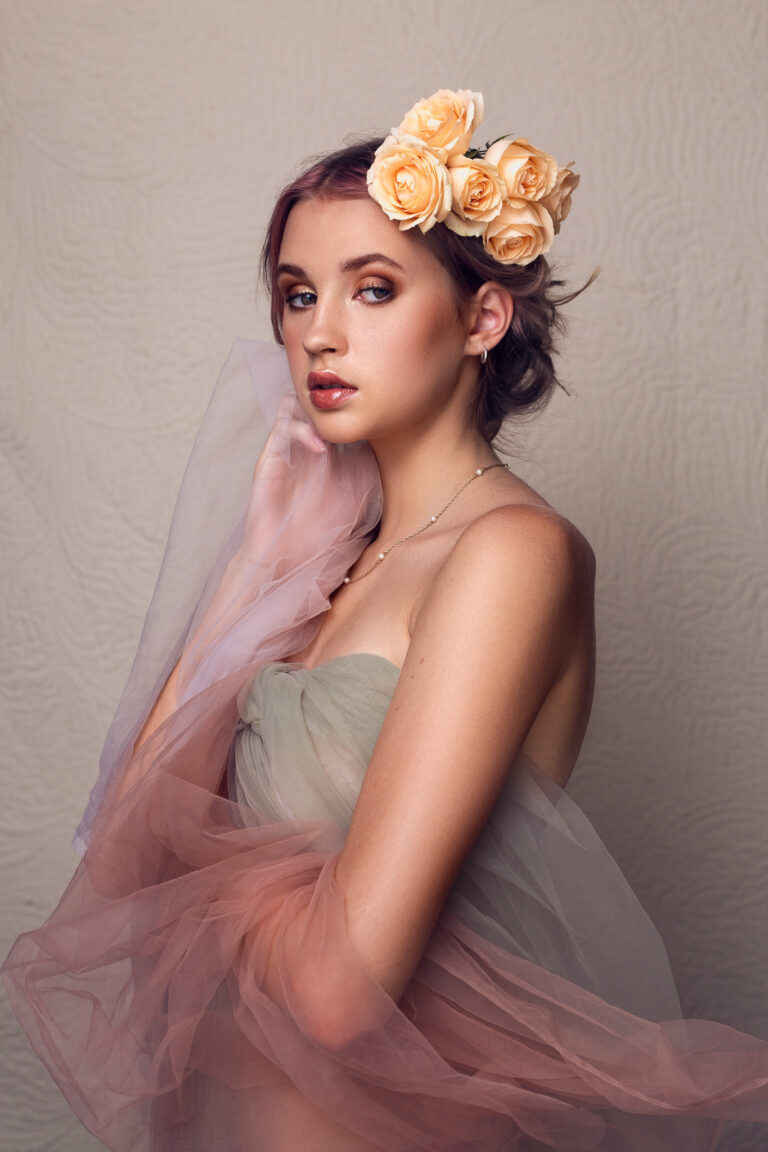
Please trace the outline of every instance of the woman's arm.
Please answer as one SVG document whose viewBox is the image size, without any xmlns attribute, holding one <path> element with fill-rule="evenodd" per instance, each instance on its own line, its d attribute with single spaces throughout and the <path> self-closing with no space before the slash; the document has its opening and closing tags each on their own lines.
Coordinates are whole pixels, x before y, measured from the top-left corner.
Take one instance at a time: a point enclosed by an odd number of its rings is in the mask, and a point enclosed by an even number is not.
<svg viewBox="0 0 768 1152">
<path fill-rule="evenodd" d="M 161 691 L 158 695 L 134 744 L 133 751 L 134 755 L 154 731 L 176 711 L 179 702 L 178 687 L 178 678 L 181 664 L 189 650 L 198 646 L 213 622 L 217 621 L 221 609 L 231 607 L 235 592 L 241 588 L 243 583 L 243 560 L 237 553 L 230 561 L 225 570 L 209 606 L 194 633 L 187 642 L 181 655 L 174 666 Z"/>
<path fill-rule="evenodd" d="M 594 564 L 590 546 L 570 524 L 548 510 L 526 506 L 505 506 L 486 513 L 466 529 L 452 551 L 419 614 L 399 681 L 369 765 L 335 874 L 344 895 L 348 934 L 363 963 L 395 1001 L 411 979 L 456 875 L 487 818 L 538 711 L 582 642 L 591 642 Z M 327 971 L 292 975 L 303 991 L 306 1016 L 320 1043 L 343 1046 L 366 1026 L 355 1019 L 355 1005 L 343 993 L 343 972 L 334 973 L 332 956 L 327 958 Z M 329 988 L 338 988 L 342 995 L 328 995 Z"/>
<path fill-rule="evenodd" d="M 303 415 L 295 395 L 290 393 L 281 397 L 276 418 L 255 464 L 249 502 L 240 547 L 228 564 L 209 605 L 157 698 L 134 744 L 134 754 L 157 728 L 176 711 L 179 702 L 178 681 L 180 668 L 190 650 L 198 660 L 207 645 L 213 645 L 219 637 L 221 619 L 231 619 L 234 609 L 251 583 L 265 574 L 259 572 L 260 562 L 284 532 L 287 508 L 291 507 L 294 497 L 293 489 L 302 471 L 292 459 L 301 445 L 315 453 L 324 453 L 328 448 Z M 286 553 L 290 545 L 286 542 L 282 545 Z"/>
</svg>

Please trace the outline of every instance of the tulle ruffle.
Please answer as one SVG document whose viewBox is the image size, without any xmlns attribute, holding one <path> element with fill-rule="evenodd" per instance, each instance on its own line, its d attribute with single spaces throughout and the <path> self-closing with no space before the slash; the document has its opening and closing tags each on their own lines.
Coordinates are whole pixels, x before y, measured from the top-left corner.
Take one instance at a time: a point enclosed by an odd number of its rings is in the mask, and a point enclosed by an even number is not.
<svg viewBox="0 0 768 1152">
<path fill-rule="evenodd" d="M 156 595 L 82 836 L 93 822 L 87 849 L 57 907 L 43 926 L 18 938 L 1 969 L 9 999 L 32 1044 L 84 1125 L 115 1152 L 242 1152 L 513 1149 L 698 1152 L 712 1147 L 721 1118 L 768 1120 L 768 1044 L 707 1021 L 645 1019 L 488 938 L 447 903 L 403 998 L 396 1004 L 360 962 L 346 929 L 344 899 L 333 873 L 344 833 L 332 820 L 279 819 L 229 798 L 226 781 L 240 711 L 259 670 L 308 644 L 336 586 L 365 543 L 381 505 L 375 465 L 364 444 L 318 455 L 286 443 L 280 448 L 290 466 L 281 492 L 258 474 L 250 491 L 233 482 L 225 516 L 213 501 L 215 559 L 200 593 L 198 564 L 174 613 L 181 634 L 172 642 L 159 605 L 170 603 L 170 577 Z M 180 577 L 204 523 L 195 515 L 188 485 L 206 473 L 187 476 L 164 564 Z M 181 650 L 179 707 L 136 749 L 134 739 Z M 238 379 L 259 360 L 259 348 L 237 350 Z M 256 459 L 243 452 L 245 481 Z"/>
<path fill-rule="evenodd" d="M 2 971 L 10 999 L 30 1039 L 84 1125 L 115 1151 L 195 1149 L 381 1148 L 393 1150 L 540 1147 L 563 1149 L 710 1149 L 717 1128 L 691 1116 L 768 1118 L 768 1045 L 706 1021 L 651 1022 L 615 1007 L 575 984 L 490 943 L 445 909 L 401 1003 L 395 1004 L 360 962 L 346 934 L 343 896 L 333 876 L 343 837 L 327 822 L 261 823 L 259 814 L 216 794 L 219 739 L 202 748 L 196 745 L 144 776 L 112 819 L 98 820 L 91 845 L 53 916 L 43 928 L 19 938 Z"/>
</svg>

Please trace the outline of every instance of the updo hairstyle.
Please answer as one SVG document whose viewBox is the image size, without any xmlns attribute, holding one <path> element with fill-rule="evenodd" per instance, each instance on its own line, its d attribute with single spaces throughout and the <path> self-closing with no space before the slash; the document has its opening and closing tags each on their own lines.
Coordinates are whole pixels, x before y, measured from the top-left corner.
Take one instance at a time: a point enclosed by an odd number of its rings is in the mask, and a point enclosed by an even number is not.
<svg viewBox="0 0 768 1152">
<path fill-rule="evenodd" d="M 581 289 L 562 296 L 553 291 L 565 283 L 554 278 L 547 260 L 542 254 L 525 266 L 501 263 L 486 252 L 480 237 L 459 236 L 439 222 L 423 234 L 417 226 L 409 231 L 415 241 L 426 246 L 448 272 L 455 289 L 458 309 L 488 280 L 499 284 L 513 296 L 514 312 L 510 327 L 499 343 L 489 351 L 486 363 L 481 365 L 470 418 L 489 443 L 496 437 L 506 417 L 532 414 L 545 406 L 557 386 L 568 391 L 557 378 L 552 357 L 556 349 L 555 336 L 565 331 L 566 322 L 558 310 L 591 284 L 599 271 L 595 270 Z M 275 340 L 282 345 L 282 319 L 284 302 L 276 284 L 276 268 L 288 215 L 296 204 L 312 198 L 345 199 L 368 198 L 366 176 L 382 138 L 365 139 L 330 153 L 312 158 L 308 167 L 279 194 L 268 227 L 261 259 L 262 276 L 271 300 L 271 320 Z"/>
</svg>

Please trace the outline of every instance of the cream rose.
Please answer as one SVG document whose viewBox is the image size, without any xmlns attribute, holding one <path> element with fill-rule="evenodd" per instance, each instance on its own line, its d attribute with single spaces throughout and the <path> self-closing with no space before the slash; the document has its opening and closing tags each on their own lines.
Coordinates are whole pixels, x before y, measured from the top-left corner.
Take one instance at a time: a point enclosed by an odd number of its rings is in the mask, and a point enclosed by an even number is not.
<svg viewBox="0 0 768 1152">
<path fill-rule="evenodd" d="M 551 192 L 555 184 L 558 172 L 557 162 L 552 156 L 530 144 L 526 137 L 520 137 L 510 142 L 508 137 L 497 141 L 486 150 L 485 159 L 496 166 L 506 183 L 509 198 L 520 198 L 531 201 L 539 200 Z"/>
<path fill-rule="evenodd" d="M 420 101 L 410 109 L 397 129 L 393 129 L 393 134 L 400 136 L 406 135 L 417 137 L 430 147 L 444 161 L 450 156 L 462 154 L 467 150 L 473 133 L 483 119 L 484 107 L 482 94 L 466 90 L 455 91 L 443 89 Z"/>
<path fill-rule="evenodd" d="M 570 161 L 564 168 L 559 169 L 554 187 L 548 195 L 542 198 L 540 202 L 547 210 L 552 218 L 555 235 L 559 232 L 561 223 L 567 218 L 571 205 L 571 195 L 578 185 L 581 177 L 572 171 L 571 167 L 574 161 Z"/>
<path fill-rule="evenodd" d="M 391 220 L 398 220 L 401 231 L 418 225 L 422 232 L 426 232 L 437 222 L 443 221 L 451 210 L 452 186 L 447 169 L 433 151 L 422 141 L 414 137 L 388 136 L 376 151 L 375 159 L 367 174 L 368 191 Z"/>
<path fill-rule="evenodd" d="M 447 163 L 453 190 L 452 209 L 445 221 L 446 226 L 461 235 L 482 235 L 487 222 L 497 215 L 507 194 L 505 183 L 494 166 L 483 159 L 459 155 L 450 157 Z"/>
<path fill-rule="evenodd" d="M 483 237 L 483 242 L 486 249 L 497 261 L 509 264 L 526 265 L 550 249 L 554 236 L 553 220 L 541 203 L 515 198 L 505 202 L 498 216 L 487 224 Z"/>
</svg>

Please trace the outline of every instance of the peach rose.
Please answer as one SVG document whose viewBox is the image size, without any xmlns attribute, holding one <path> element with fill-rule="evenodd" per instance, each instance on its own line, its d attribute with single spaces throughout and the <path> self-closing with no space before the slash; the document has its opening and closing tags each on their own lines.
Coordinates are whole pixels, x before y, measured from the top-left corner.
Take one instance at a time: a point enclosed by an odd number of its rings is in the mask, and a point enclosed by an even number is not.
<svg viewBox="0 0 768 1152">
<path fill-rule="evenodd" d="M 554 187 L 548 195 L 542 198 L 540 202 L 547 210 L 552 218 L 555 235 L 559 232 L 562 221 L 566 219 L 570 210 L 572 193 L 579 184 L 580 176 L 572 171 L 571 167 L 574 161 L 570 161 L 564 168 L 559 169 Z"/>
<path fill-rule="evenodd" d="M 443 89 L 418 102 L 408 111 L 399 127 L 392 132 L 398 136 L 415 136 L 426 144 L 444 161 L 450 156 L 463 154 L 467 149 L 472 135 L 483 119 L 484 107 L 482 94 L 466 90 L 455 91 Z"/>
<path fill-rule="evenodd" d="M 558 171 L 557 163 L 552 156 L 530 144 L 526 137 L 520 137 L 511 142 L 506 138 L 497 141 L 486 150 L 485 159 L 496 166 L 506 183 L 509 198 L 520 198 L 531 201 L 539 200 L 550 193 L 554 187 Z"/>
<path fill-rule="evenodd" d="M 487 224 L 483 237 L 484 246 L 493 257 L 503 263 L 525 265 L 550 249 L 554 236 L 553 222 L 547 210 L 538 202 L 516 198 L 505 201 L 499 214 Z"/>
<path fill-rule="evenodd" d="M 422 232 L 426 232 L 437 222 L 443 221 L 451 209 L 452 187 L 447 168 L 427 145 L 419 138 L 390 136 L 376 149 L 375 159 L 367 174 L 368 191 L 391 220 L 398 220 L 401 231 L 418 225 Z"/>
<path fill-rule="evenodd" d="M 485 228 L 485 224 L 497 215 L 506 196 L 506 185 L 495 167 L 483 159 L 458 155 L 450 157 L 447 163 L 453 190 L 452 209 L 445 221 L 446 226 L 461 235 L 481 235 Z"/>
</svg>

